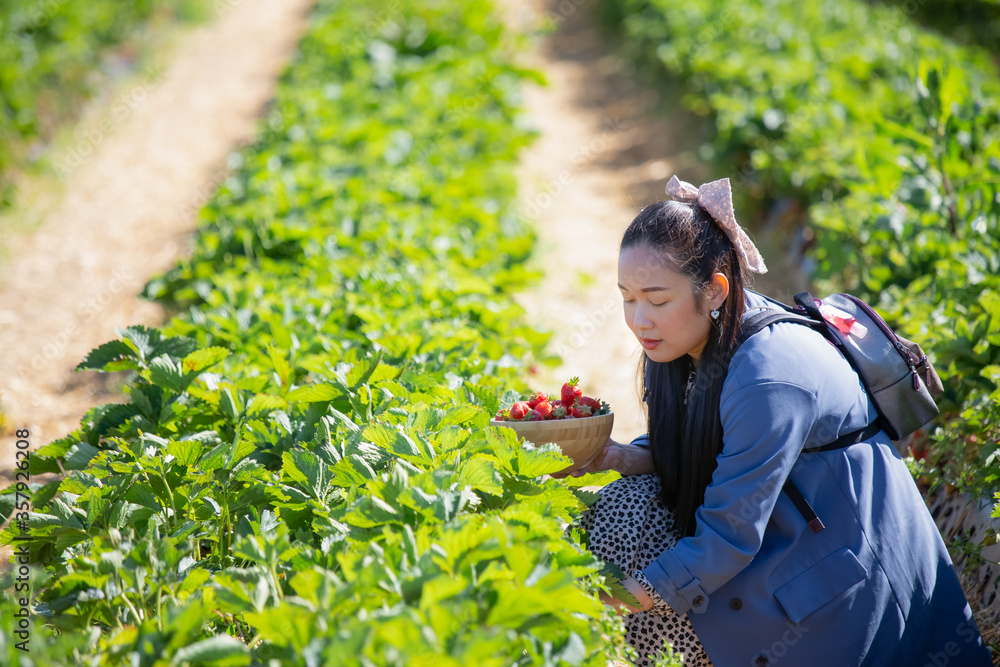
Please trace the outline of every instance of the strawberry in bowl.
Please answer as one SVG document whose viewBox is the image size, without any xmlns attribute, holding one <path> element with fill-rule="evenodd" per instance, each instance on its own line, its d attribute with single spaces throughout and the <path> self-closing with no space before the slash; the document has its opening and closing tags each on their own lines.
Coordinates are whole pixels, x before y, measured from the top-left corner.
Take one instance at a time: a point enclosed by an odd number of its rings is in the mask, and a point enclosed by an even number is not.
<svg viewBox="0 0 1000 667">
<path fill-rule="evenodd" d="M 555 443 L 575 463 L 562 472 L 570 472 L 586 466 L 601 452 L 610 437 L 614 420 L 614 414 L 606 402 L 583 394 L 577 377 L 563 384 L 558 398 L 536 391 L 526 400 L 518 400 L 498 412 L 490 424 L 511 428 L 524 440 L 534 444 Z"/>
</svg>

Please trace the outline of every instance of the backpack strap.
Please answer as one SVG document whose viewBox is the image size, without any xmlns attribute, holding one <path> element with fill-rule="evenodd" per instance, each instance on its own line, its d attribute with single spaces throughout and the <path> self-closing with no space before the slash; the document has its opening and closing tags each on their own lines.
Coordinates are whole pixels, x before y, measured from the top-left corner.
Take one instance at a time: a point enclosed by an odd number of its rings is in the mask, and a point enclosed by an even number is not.
<svg viewBox="0 0 1000 667">
<path fill-rule="evenodd" d="M 788 496 L 814 533 L 817 533 L 826 528 L 814 510 L 797 487 L 791 480 L 791 478 L 787 478 L 783 486 L 783 490 Z"/>
<path fill-rule="evenodd" d="M 783 308 L 790 310 L 766 309 L 752 315 L 744 321 L 734 349 L 738 349 L 750 337 L 773 323 L 782 322 L 792 322 L 809 326 L 823 333 L 828 329 L 825 321 L 793 312 L 789 307 L 779 304 Z M 861 429 L 845 434 L 826 444 L 802 449 L 806 453 L 814 453 L 830 451 L 846 447 L 867 440 L 883 429 L 876 420 Z"/>
<path fill-rule="evenodd" d="M 793 312 L 790 307 L 777 303 L 783 310 L 768 308 L 749 316 L 743 323 L 734 348 L 734 352 L 753 335 L 770 325 L 779 322 L 791 322 L 801 324 L 818 330 L 825 336 L 827 329 L 826 322 L 819 318 L 809 316 Z M 802 453 L 814 453 L 830 451 L 850 446 L 869 439 L 883 429 L 876 420 L 863 428 L 843 435 L 831 442 L 814 447 L 803 448 Z M 783 490 L 814 533 L 822 531 L 825 526 L 812 507 L 789 477 L 783 486 Z"/>
<path fill-rule="evenodd" d="M 788 310 L 766 309 L 752 315 L 743 322 L 734 350 L 738 348 L 752 336 L 772 324 L 779 322 L 793 322 L 808 326 L 823 333 L 827 326 L 825 321 L 816 320 L 805 315 L 792 312 Z"/>
<path fill-rule="evenodd" d="M 808 453 L 816 453 L 830 451 L 847 447 L 864 441 L 869 439 L 881 431 L 882 427 L 877 420 L 863 428 L 843 435 L 832 442 L 814 447 L 804 448 L 801 452 Z"/>
</svg>

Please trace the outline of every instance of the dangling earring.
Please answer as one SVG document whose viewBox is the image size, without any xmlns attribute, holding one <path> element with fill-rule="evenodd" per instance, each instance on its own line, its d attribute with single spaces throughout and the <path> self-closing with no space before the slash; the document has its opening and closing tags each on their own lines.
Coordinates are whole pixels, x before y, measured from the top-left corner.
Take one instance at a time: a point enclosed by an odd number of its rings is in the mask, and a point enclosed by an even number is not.
<svg viewBox="0 0 1000 667">
<path fill-rule="evenodd" d="M 720 311 L 719 311 L 718 307 L 715 307 L 710 313 L 710 317 L 711 317 L 713 321 L 717 321 L 720 315 Z"/>
</svg>

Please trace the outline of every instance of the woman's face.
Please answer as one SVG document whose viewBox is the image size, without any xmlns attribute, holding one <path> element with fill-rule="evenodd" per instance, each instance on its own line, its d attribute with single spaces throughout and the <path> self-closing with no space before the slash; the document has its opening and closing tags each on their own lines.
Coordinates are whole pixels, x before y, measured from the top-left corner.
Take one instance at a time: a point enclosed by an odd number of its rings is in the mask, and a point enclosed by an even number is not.
<svg viewBox="0 0 1000 667">
<path fill-rule="evenodd" d="M 698 309 L 692 283 L 689 278 L 666 267 L 659 254 L 645 246 L 633 246 L 622 251 L 619 260 L 619 287 L 623 295 L 625 321 L 643 347 L 649 359 L 659 362 L 674 361 L 687 353 L 696 363 L 707 343 L 712 326 L 709 315 L 710 303 Z"/>
</svg>

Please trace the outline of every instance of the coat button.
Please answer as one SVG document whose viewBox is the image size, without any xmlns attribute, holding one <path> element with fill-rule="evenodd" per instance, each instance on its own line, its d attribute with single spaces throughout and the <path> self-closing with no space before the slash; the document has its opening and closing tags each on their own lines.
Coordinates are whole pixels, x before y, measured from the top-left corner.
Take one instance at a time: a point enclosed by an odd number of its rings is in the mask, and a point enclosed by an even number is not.
<svg viewBox="0 0 1000 667">
<path fill-rule="evenodd" d="M 701 606 L 704 602 L 704 597 L 699 595 L 694 598 L 692 602 L 692 605 L 696 607 Z"/>
<path fill-rule="evenodd" d="M 756 657 L 755 663 L 757 667 L 765 667 L 770 663 L 767 657 L 763 655 L 760 655 Z"/>
<path fill-rule="evenodd" d="M 742 607 L 742 603 L 741 599 L 737 598 L 733 598 L 729 603 L 732 610 L 740 610 Z"/>
</svg>

